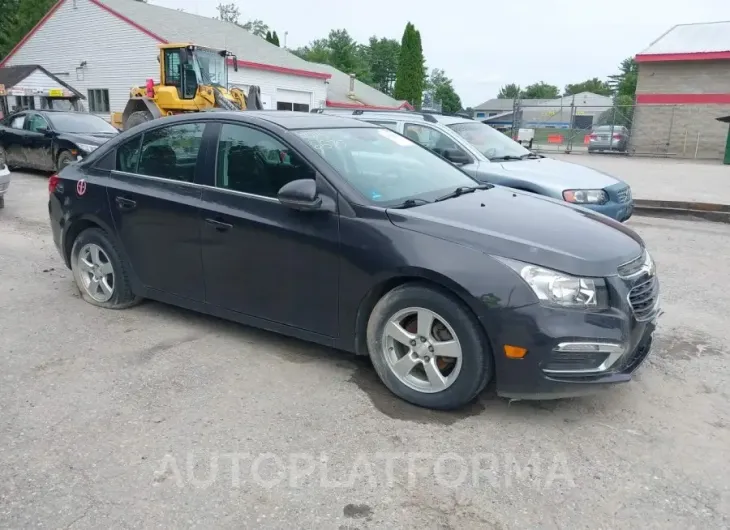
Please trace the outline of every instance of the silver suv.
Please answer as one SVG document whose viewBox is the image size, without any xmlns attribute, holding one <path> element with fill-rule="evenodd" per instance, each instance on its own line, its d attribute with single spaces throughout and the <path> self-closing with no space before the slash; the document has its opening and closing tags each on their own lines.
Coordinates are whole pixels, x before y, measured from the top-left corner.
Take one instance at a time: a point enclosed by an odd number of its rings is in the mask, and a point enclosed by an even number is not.
<svg viewBox="0 0 730 530">
<path fill-rule="evenodd" d="M 411 139 L 460 167 L 478 181 L 497 184 L 565 201 L 588 208 L 623 222 L 630 218 L 633 212 L 633 202 L 629 186 L 619 179 L 586 167 L 549 158 L 526 149 L 506 135 L 481 122 L 464 117 L 412 111 L 388 111 L 316 109 L 311 111 L 325 114 L 344 115 L 389 128 Z"/>
</svg>

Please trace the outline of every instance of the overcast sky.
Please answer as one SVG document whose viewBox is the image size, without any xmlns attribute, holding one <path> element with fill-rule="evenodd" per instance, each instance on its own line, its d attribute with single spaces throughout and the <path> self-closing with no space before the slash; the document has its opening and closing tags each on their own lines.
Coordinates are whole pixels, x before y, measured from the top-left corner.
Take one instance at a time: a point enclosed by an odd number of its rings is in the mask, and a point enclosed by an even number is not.
<svg viewBox="0 0 730 530">
<path fill-rule="evenodd" d="M 637 54 L 673 25 L 681 23 L 730 20 L 730 0 L 692 0 L 685 2 L 666 0 L 573 0 L 569 1 L 509 0 L 500 2 L 479 0 L 418 1 L 412 0 L 371 0 L 349 3 L 345 0 L 297 0 L 249 1 L 237 0 L 242 20 L 261 19 L 279 34 L 283 46 L 284 33 L 288 32 L 286 47 L 294 48 L 302 46 L 314 39 L 326 36 L 330 29 L 345 28 L 357 41 L 364 42 L 372 35 L 400 39 L 406 22 L 411 20 L 420 31 L 428 68 L 443 68 L 451 79 L 465 106 L 474 106 L 497 95 L 500 85 L 513 82 L 523 85 L 542 80 L 560 86 L 598 76 L 602 79 L 614 72 L 623 58 Z M 217 15 L 218 0 L 149 0 L 152 4 L 183 9 L 190 13 L 213 17 Z"/>
</svg>

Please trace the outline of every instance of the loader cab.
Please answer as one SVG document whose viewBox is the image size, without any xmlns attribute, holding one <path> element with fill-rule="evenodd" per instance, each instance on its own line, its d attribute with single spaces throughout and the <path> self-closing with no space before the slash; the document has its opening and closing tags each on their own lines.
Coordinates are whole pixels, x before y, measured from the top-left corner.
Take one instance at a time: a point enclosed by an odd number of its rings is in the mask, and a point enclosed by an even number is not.
<svg viewBox="0 0 730 530">
<path fill-rule="evenodd" d="M 228 89 L 228 76 L 227 61 L 228 57 L 233 57 L 234 70 L 237 70 L 237 62 L 235 56 L 224 50 L 217 50 L 191 45 L 166 45 L 161 47 L 160 53 L 161 79 L 163 85 L 176 87 L 180 99 L 195 99 L 199 86 L 217 86 Z"/>
</svg>

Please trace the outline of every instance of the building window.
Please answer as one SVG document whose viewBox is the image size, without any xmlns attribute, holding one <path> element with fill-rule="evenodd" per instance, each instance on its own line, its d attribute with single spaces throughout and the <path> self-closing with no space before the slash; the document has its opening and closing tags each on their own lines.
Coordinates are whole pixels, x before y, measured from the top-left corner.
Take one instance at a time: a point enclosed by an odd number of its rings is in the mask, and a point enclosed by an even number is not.
<svg viewBox="0 0 730 530">
<path fill-rule="evenodd" d="M 89 110 L 93 113 L 110 113 L 109 98 L 109 93 L 108 89 L 88 89 Z"/>
<path fill-rule="evenodd" d="M 35 100 L 33 96 L 15 96 L 15 103 L 16 107 L 15 110 L 22 110 L 35 109 Z"/>
<path fill-rule="evenodd" d="M 284 102 L 279 101 L 277 104 L 277 110 L 284 110 L 304 112 L 309 112 L 310 106 L 307 104 Z"/>
</svg>

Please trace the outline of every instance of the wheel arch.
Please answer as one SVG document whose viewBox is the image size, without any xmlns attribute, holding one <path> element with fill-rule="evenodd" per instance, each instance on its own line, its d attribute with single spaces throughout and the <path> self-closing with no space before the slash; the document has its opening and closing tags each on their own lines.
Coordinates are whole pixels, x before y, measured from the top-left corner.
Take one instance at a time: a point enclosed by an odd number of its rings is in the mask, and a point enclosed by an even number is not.
<svg viewBox="0 0 730 530">
<path fill-rule="evenodd" d="M 69 268 L 71 267 L 71 253 L 73 245 L 78 236 L 84 231 L 90 228 L 97 228 L 102 230 L 113 238 L 115 237 L 113 229 L 100 219 L 94 216 L 86 215 L 81 216 L 67 220 L 65 224 L 67 228 L 64 232 L 63 243 L 62 247 L 64 260 Z"/>
<path fill-rule="evenodd" d="M 387 293 L 398 287 L 409 283 L 424 285 L 454 297 L 463 304 L 468 311 L 479 321 L 476 309 L 477 301 L 469 294 L 467 290 L 450 278 L 434 271 L 418 268 L 410 268 L 379 280 L 367 293 L 359 303 L 356 317 L 354 335 L 354 348 L 356 355 L 368 355 L 366 332 L 370 315 L 377 302 Z M 482 328 L 482 333 L 487 333 Z"/>
<path fill-rule="evenodd" d="M 142 97 L 137 97 L 133 98 L 130 98 L 127 103 L 123 112 L 122 119 L 123 129 L 126 129 L 126 123 L 131 114 L 140 111 L 147 111 L 152 115 L 153 119 L 160 118 L 162 114 L 159 108 L 152 99 Z"/>
</svg>

